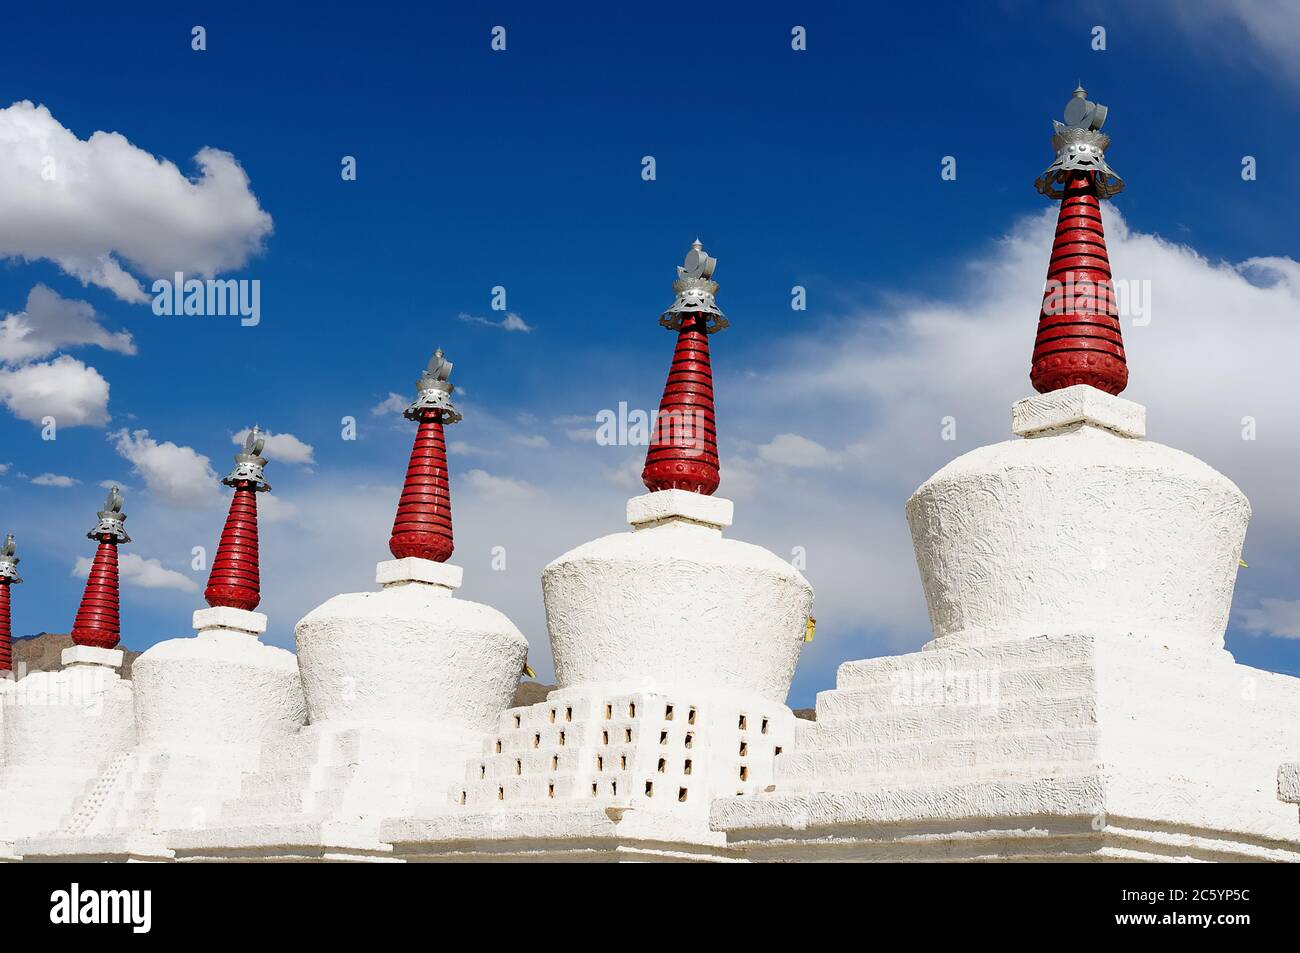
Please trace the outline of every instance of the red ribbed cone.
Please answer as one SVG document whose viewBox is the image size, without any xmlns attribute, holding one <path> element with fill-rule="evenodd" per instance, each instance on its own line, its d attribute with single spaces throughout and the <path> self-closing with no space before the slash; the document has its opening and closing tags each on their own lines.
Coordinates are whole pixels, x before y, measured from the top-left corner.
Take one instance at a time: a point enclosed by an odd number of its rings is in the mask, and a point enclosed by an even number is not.
<svg viewBox="0 0 1300 953">
<path fill-rule="evenodd" d="M 257 495 L 251 484 L 242 482 L 236 486 L 216 555 L 214 559 L 205 593 L 205 599 L 211 607 L 228 607 L 252 611 L 260 602 L 260 577 L 257 514 Z"/>
<path fill-rule="evenodd" d="M 439 411 L 433 410 L 421 421 L 415 439 L 389 545 L 391 552 L 396 559 L 415 557 L 441 562 L 451 557 L 454 547 L 445 439 Z"/>
<path fill-rule="evenodd" d="M 1067 181 L 1059 215 L 1031 367 L 1031 382 L 1036 390 L 1043 393 L 1078 384 L 1088 384 L 1115 396 L 1126 388 L 1128 375 L 1120 325 L 1118 320 L 1098 196 L 1091 176 L 1079 173 Z"/>
<path fill-rule="evenodd" d="M 719 487 L 720 477 L 708 336 L 704 331 L 704 316 L 697 314 L 687 319 L 679 333 L 671 366 L 648 451 L 642 478 L 648 490 L 684 489 L 710 496 Z"/>
<path fill-rule="evenodd" d="M 11 632 L 10 592 L 10 581 L 6 578 L 0 578 L 0 672 L 9 671 L 12 667 Z"/>
<path fill-rule="evenodd" d="M 93 561 L 71 635 L 74 644 L 107 649 L 115 648 L 120 640 L 120 632 L 117 542 L 101 541 Z"/>
</svg>

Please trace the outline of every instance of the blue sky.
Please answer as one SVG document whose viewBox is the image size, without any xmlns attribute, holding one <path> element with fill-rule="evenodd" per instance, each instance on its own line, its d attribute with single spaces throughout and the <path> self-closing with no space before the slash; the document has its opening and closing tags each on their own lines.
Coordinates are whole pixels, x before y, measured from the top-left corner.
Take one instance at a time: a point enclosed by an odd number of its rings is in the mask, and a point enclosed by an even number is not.
<svg viewBox="0 0 1300 953">
<path fill-rule="evenodd" d="M 73 569 L 109 479 L 124 481 L 133 552 L 151 561 L 123 591 L 125 643 L 134 649 L 186 633 L 204 576 L 189 569 L 193 546 L 214 547 L 224 510 L 216 490 L 166 483 L 119 452 L 171 443 L 190 474 L 226 473 L 238 431 L 252 423 L 298 438 L 268 469 L 280 510 L 263 527 L 269 641 L 291 646 L 293 621 L 335 591 L 366 589 L 384 546 L 412 432 L 394 412 L 371 412 L 395 392 L 406 397 L 434 345 L 454 359 L 466 420 L 449 433 L 462 594 L 502 607 L 528 635 L 539 675 L 551 674 L 537 576 L 545 561 L 597 534 L 618 531 L 643 450 L 596 446 L 580 432 L 601 408 L 655 406 L 673 345 L 655 319 L 670 301 L 673 269 L 697 233 L 715 256 L 730 330 L 714 338 L 725 495 L 738 500 L 736 535 L 785 554 L 802 545 L 818 599 L 818 639 L 805 653 L 790 700 L 807 705 L 843 660 L 914 648 L 926 638 L 925 611 L 901 508 L 910 491 L 948 458 L 1007 434 L 1007 406 L 1029 392 L 1027 370 L 1050 234 L 1049 206 L 1030 185 L 1051 159 L 1050 127 L 1079 79 L 1109 108 L 1110 160 L 1129 187 L 1106 212 L 1118 277 L 1130 230 L 1134 275 L 1190 285 L 1212 278 L 1215 292 L 1130 331 L 1131 397 L 1152 406 L 1151 437 L 1199 454 L 1242 485 L 1256 507 L 1228 645 L 1247 663 L 1300 674 L 1297 470 L 1295 392 L 1284 363 L 1268 374 L 1253 363 L 1284 352 L 1296 293 L 1300 77 L 1284 52 L 1300 32 L 1296 3 L 1214 3 L 1193 14 L 1176 4 L 941 4 L 866 11 L 856 4 L 705 5 L 701 10 L 496 4 L 484 13 L 371 4 L 303 14 L 250 5 L 134 5 L 130 18 L 91 6 L 55 24 L 40 8 L 7 8 L 0 33 L 0 107 L 29 100 L 80 141 L 104 130 L 197 179 L 204 146 L 233 155 L 272 230 L 250 226 L 247 203 L 215 202 L 169 218 L 151 173 L 104 189 L 95 206 L 49 216 L 35 200 L 0 223 L 0 316 L 23 312 L 36 285 L 89 307 L 115 343 L 73 342 L 9 363 L 10 370 L 70 355 L 108 382 L 101 416 L 48 439 L 12 405 L 0 413 L 0 524 L 18 534 L 26 583 L 15 594 L 15 633 L 68 630 L 81 589 Z M 163 317 L 38 252 L 54 246 L 82 253 L 76 215 L 94 216 L 96 231 L 146 290 L 154 263 L 194 251 L 194 269 L 261 281 L 261 324 L 250 328 L 229 317 Z M 969 332 L 988 302 L 963 309 L 962 286 L 995 273 L 1000 348 L 975 367 L 949 347 L 928 355 L 917 322 L 938 310 Z M 494 285 L 529 331 L 491 327 Z M 951 409 L 960 420 L 958 441 L 939 443 L 928 423 Z M 1249 446 L 1239 436 L 1243 415 L 1273 420 Z M 1251 260 L 1268 260 L 1269 277 L 1240 279 Z M 807 287 L 808 311 L 789 309 L 794 284 Z M 790 50 L 793 25 L 807 27 L 808 51 Z M 506 26 L 507 51 L 490 50 L 491 27 Z M 1241 180 L 1244 155 L 1257 157 L 1259 180 Z M 1277 316 L 1254 334 L 1247 318 L 1262 309 Z M 488 552 L 506 546 L 507 570 L 492 571 Z M 356 181 L 340 178 L 341 157 L 356 157 Z M 193 25 L 206 27 L 207 50 L 191 50 Z M 346 415 L 358 420 L 358 440 L 339 437 Z M 957 157 L 956 181 L 938 175 L 946 155 Z M 1106 27 L 1106 50 L 1091 49 L 1093 26 Z M 656 180 L 641 179 L 644 155 L 655 156 Z"/>
</svg>

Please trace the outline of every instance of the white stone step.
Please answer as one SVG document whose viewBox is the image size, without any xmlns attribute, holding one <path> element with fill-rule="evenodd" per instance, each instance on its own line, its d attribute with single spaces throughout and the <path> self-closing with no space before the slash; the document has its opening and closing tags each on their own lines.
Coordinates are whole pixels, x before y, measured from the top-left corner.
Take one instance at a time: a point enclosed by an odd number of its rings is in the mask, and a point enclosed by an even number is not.
<svg viewBox="0 0 1300 953">
<path fill-rule="evenodd" d="M 918 778 L 928 773 L 938 775 L 957 770 L 972 769 L 994 770 L 1006 765 L 1090 763 L 1097 759 L 1097 737 L 1094 729 L 1070 728 L 1053 731 L 1012 732 L 935 740 L 915 740 L 889 744 L 824 750 L 805 750 L 783 755 L 777 762 L 777 787 L 780 791 L 788 784 L 801 784 L 818 779 L 833 783 L 834 787 L 857 787 L 843 782 L 856 779 L 883 780 L 915 774 Z"/>
<path fill-rule="evenodd" d="M 841 690 L 892 684 L 896 674 L 901 672 L 927 674 L 955 671 L 1000 670 L 1004 672 L 1048 666 L 1062 666 L 1089 662 L 1092 654 L 1087 638 L 1071 636 L 1042 636 L 1028 639 L 1008 640 L 977 645 L 914 652 L 902 655 L 850 661 L 841 664 L 837 670 L 836 687 Z"/>
<path fill-rule="evenodd" d="M 997 733 L 1090 727 L 1096 723 L 1097 699 L 1091 693 L 1047 698 L 1017 699 L 986 707 L 943 707 L 921 706 L 896 708 L 888 712 L 868 714 L 856 719 L 815 724 L 801 741 L 801 746 L 825 749 L 862 747 L 912 740 L 954 739 Z"/>
<path fill-rule="evenodd" d="M 1073 663 L 1020 669 L 953 671 L 915 674 L 904 671 L 887 681 L 818 693 L 816 702 L 817 722 L 821 724 L 918 707 L 942 708 L 984 706 L 1037 697 L 1065 696 L 1083 694 L 1095 686 L 1096 674 L 1092 664 Z"/>
</svg>

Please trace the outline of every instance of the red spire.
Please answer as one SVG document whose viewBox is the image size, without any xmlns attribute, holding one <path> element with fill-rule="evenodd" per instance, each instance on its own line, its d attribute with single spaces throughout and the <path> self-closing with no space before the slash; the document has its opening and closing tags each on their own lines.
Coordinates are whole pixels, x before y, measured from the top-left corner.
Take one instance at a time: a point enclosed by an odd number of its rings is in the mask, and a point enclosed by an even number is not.
<svg viewBox="0 0 1300 953">
<path fill-rule="evenodd" d="M 1036 390 L 1044 393 L 1078 384 L 1088 384 L 1114 396 L 1125 390 L 1129 377 L 1111 277 L 1099 200 L 1113 196 L 1123 188 L 1123 181 L 1107 166 L 1103 152 L 1111 140 L 1099 131 L 1107 113 L 1106 107 L 1087 102 L 1085 89 L 1078 87 L 1065 111 L 1066 124 L 1056 123 L 1056 160 L 1035 183 L 1040 192 L 1061 202 L 1031 365 L 1031 381 Z"/>
<path fill-rule="evenodd" d="M 252 611 L 260 604 L 260 576 L 256 494 L 270 489 L 262 471 L 267 461 L 260 455 L 266 441 L 256 425 L 246 437 L 243 452 L 236 455 L 236 468 L 221 482 L 235 489 L 205 592 L 205 599 L 211 607 L 226 607 Z"/>
<path fill-rule="evenodd" d="M 456 423 L 462 418 L 450 401 L 453 386 L 448 379 L 453 366 L 438 349 L 417 384 L 418 396 L 403 415 L 419 423 L 389 543 L 390 550 L 395 558 L 421 558 L 439 562 L 449 560 L 454 548 L 447 460 L 443 423 Z"/>
<path fill-rule="evenodd" d="M 0 673 L 7 672 L 12 669 L 11 634 L 10 589 L 11 580 L 7 578 L 0 578 Z"/>
<path fill-rule="evenodd" d="M 715 303 L 717 283 L 711 280 L 717 261 L 706 254 L 697 238 L 683 265 L 678 268 L 678 280 L 673 284 L 678 297 L 671 308 L 659 319 L 662 325 L 679 332 L 674 355 L 651 437 L 642 476 L 643 482 L 650 491 L 680 489 L 711 495 L 719 487 L 720 475 L 708 335 L 724 329 L 729 324 Z"/>
<path fill-rule="evenodd" d="M 1077 384 L 1088 384 L 1115 396 L 1126 388 L 1128 374 L 1120 324 L 1117 313 L 1097 191 L 1090 174 L 1073 174 L 1066 182 L 1050 263 L 1032 360 L 1031 381 L 1037 392 L 1047 392 Z"/>
<path fill-rule="evenodd" d="M 97 541 L 99 545 L 90 570 L 71 634 L 74 644 L 106 649 L 115 648 L 120 640 L 118 557 L 117 546 L 131 541 L 124 528 L 126 516 L 121 511 L 122 497 L 119 489 L 114 485 L 109 492 L 104 509 L 98 512 L 98 523 L 86 536 Z"/>
<path fill-rule="evenodd" d="M 120 641 L 119 589 L 117 540 L 105 537 L 100 543 L 93 561 L 71 635 L 74 644 L 107 649 L 114 649 Z"/>
<path fill-rule="evenodd" d="M 10 594 L 10 585 L 23 582 L 17 573 L 16 567 L 20 560 L 16 555 L 16 547 L 12 532 L 0 552 L 0 674 L 11 671 L 12 667 Z"/>
</svg>

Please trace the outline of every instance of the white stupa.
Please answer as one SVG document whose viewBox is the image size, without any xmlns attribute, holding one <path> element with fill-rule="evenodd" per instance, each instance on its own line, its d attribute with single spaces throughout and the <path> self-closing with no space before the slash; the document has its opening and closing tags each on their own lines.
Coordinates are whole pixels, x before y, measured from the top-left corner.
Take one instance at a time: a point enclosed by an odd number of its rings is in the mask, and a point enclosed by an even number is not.
<svg viewBox="0 0 1300 953">
<path fill-rule="evenodd" d="M 722 836 L 708 829 L 708 806 L 718 795 L 755 795 L 772 781 L 775 765 L 794 738 L 794 716 L 784 702 L 809 623 L 813 589 L 789 564 L 762 548 L 723 537 L 732 520 L 732 502 L 711 496 L 719 481 L 707 334 L 727 326 L 714 300 L 713 261 L 696 241 L 676 284 L 677 300 L 661 322 L 678 333 L 676 351 L 643 475 L 650 493 L 628 500 L 627 518 L 633 529 L 581 545 L 548 565 L 541 578 L 558 686 L 544 702 L 504 712 L 451 791 L 457 810 L 428 817 L 393 817 L 380 831 L 397 856 L 413 859 L 595 859 L 607 857 L 715 857 L 726 854 Z"/>
<path fill-rule="evenodd" d="M 1230 860 L 1300 860 L 1300 831 L 1294 809 L 1278 799 L 1278 765 L 1300 751 L 1300 679 L 1238 665 L 1224 647 L 1224 635 L 1250 507 L 1232 481 L 1185 453 L 1146 440 L 1145 408 L 1116 396 L 1128 380 L 1097 201 L 1123 186 L 1101 157 L 1106 141 L 1085 99 L 1057 130 L 1058 161 L 1038 186 L 1063 201 L 1031 376 L 1041 395 L 1017 402 L 1012 413 L 1013 440 L 968 452 L 925 481 L 906 506 L 935 638 L 914 654 L 844 663 L 835 690 L 819 694 L 816 721 L 800 731 L 793 756 L 782 763 L 772 795 L 718 802 L 711 819 L 732 846 L 755 860 Z M 1089 286 L 1059 298 L 1061 283 Z"/>
<path fill-rule="evenodd" d="M 268 618 L 253 610 L 260 602 L 256 493 L 270 489 L 264 478 L 263 436 L 253 427 L 230 475 L 222 481 L 233 488 L 232 501 L 205 594 L 210 607 L 194 612 L 195 636 L 159 642 L 134 662 L 136 747 L 124 752 L 95 779 L 93 796 L 84 798 L 72 820 L 54 834 L 28 839 L 19 844 L 25 858 L 170 860 L 167 833 L 177 828 L 202 830 L 218 822 L 223 801 L 238 794 L 242 773 L 256 769 L 266 747 L 293 736 L 304 722 L 305 708 L 296 660 L 290 651 L 260 643 Z"/>
<path fill-rule="evenodd" d="M 446 789 L 461 776 L 464 760 L 477 752 L 511 699 L 526 663 L 527 641 L 511 621 L 492 607 L 456 598 L 463 570 L 446 562 L 453 549 L 444 425 L 461 419 L 451 401 L 450 364 L 438 350 L 419 382 L 417 398 L 405 414 L 419 425 L 389 547 L 395 559 L 377 564 L 378 591 L 337 595 L 307 614 L 294 630 L 310 723 L 300 732 L 266 745 L 259 769 L 245 776 L 238 792 L 222 810 L 219 824 L 175 832 L 168 841 L 180 859 L 254 858 L 383 860 L 392 853 L 378 835 L 380 822 L 389 815 L 425 816 L 451 807 Z"/>
<path fill-rule="evenodd" d="M 120 635 L 117 559 L 117 547 L 128 542 L 120 493 L 115 486 L 88 537 L 99 543 L 72 631 L 73 646 L 63 651 L 60 671 L 29 673 L 16 681 L 0 680 L 3 708 L 3 753 L 0 757 L 0 859 L 29 855 L 26 838 L 47 833 L 77 830 L 85 813 L 93 809 L 101 792 L 97 779 L 118 770 L 136 743 L 133 685 L 118 674 L 125 655 L 117 647 Z M 15 581 L 17 558 L 9 544 L 0 559 L 0 572 Z M 7 599 L 4 623 L 8 627 Z"/>
</svg>

